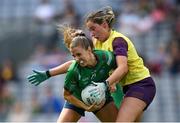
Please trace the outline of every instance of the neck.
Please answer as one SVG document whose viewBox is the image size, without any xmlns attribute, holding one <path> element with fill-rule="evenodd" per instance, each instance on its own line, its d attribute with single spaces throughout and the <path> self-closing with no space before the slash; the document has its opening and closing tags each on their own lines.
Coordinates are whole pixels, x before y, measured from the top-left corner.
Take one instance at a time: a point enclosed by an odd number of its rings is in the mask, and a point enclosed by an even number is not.
<svg viewBox="0 0 180 123">
<path fill-rule="evenodd" d="M 91 59 L 89 61 L 88 67 L 94 67 L 97 63 L 97 62 L 96 58 L 94 54 L 92 54 Z"/>
<path fill-rule="evenodd" d="M 109 29 L 107 33 L 107 36 L 104 41 L 105 41 L 109 38 L 111 33 L 111 29 Z"/>
</svg>

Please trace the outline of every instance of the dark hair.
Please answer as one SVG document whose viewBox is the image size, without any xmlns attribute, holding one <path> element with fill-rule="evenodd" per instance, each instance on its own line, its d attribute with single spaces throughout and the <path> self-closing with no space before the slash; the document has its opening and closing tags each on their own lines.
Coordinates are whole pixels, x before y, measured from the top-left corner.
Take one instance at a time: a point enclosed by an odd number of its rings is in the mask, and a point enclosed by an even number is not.
<svg viewBox="0 0 180 123">
<path fill-rule="evenodd" d="M 101 9 L 88 14 L 85 20 L 85 23 L 89 22 L 87 21 L 92 21 L 93 23 L 102 24 L 103 22 L 107 22 L 110 28 L 112 27 L 113 22 L 115 18 L 114 12 L 113 11 L 111 7 L 109 6 L 108 6 L 101 8 Z"/>
<path fill-rule="evenodd" d="M 90 40 L 85 36 L 77 36 L 75 37 L 74 37 L 71 43 L 70 47 L 73 48 L 79 46 L 80 46 L 85 49 L 87 50 L 89 46 L 91 49 L 94 49 L 94 46 L 92 41 Z"/>
</svg>

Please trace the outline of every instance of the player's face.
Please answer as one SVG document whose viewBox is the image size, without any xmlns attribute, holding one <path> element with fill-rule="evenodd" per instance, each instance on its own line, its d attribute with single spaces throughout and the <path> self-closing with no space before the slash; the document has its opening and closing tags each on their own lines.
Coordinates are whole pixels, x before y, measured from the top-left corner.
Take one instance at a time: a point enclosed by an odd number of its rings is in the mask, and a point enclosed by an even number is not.
<svg viewBox="0 0 180 123">
<path fill-rule="evenodd" d="M 80 46 L 72 48 L 70 48 L 70 51 L 75 60 L 77 61 L 79 65 L 83 67 L 88 66 L 88 64 L 90 60 L 91 57 L 90 57 L 92 53 L 91 50 L 86 50 Z"/>
<path fill-rule="evenodd" d="M 93 21 L 88 21 L 86 24 L 87 27 L 90 32 L 92 37 L 98 39 L 98 40 L 103 42 L 104 41 L 109 37 L 109 30 L 108 32 L 109 29 L 106 23 L 99 24 L 95 23 L 91 22 Z"/>
</svg>

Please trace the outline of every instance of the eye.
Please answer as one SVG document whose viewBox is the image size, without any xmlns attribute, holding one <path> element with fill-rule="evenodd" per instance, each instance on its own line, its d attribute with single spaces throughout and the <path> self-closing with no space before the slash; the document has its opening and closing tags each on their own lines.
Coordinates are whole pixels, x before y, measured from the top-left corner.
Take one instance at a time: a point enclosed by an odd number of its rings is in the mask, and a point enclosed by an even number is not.
<svg viewBox="0 0 180 123">
<path fill-rule="evenodd" d="M 76 53 L 78 54 L 72 54 L 71 53 L 72 57 L 76 58 L 74 57 L 80 57 L 81 55 L 81 53 Z"/>
<path fill-rule="evenodd" d="M 81 56 L 81 53 L 79 53 L 75 54 L 79 57 Z"/>
<path fill-rule="evenodd" d="M 95 27 L 91 27 L 90 30 L 90 31 L 94 31 L 95 29 Z"/>
</svg>

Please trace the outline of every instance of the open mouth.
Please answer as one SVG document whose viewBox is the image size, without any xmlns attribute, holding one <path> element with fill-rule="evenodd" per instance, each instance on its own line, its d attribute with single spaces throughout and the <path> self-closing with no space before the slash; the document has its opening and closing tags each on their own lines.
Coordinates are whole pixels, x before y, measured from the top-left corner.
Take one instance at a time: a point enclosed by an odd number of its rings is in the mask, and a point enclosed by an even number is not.
<svg viewBox="0 0 180 123">
<path fill-rule="evenodd" d="M 94 38 L 98 39 L 98 36 L 94 36 Z"/>
</svg>

